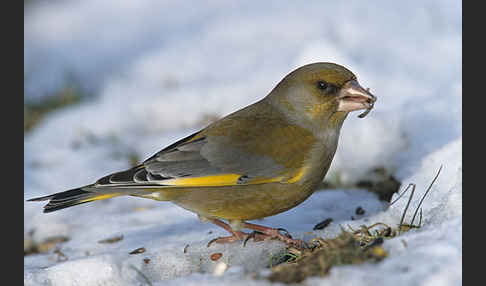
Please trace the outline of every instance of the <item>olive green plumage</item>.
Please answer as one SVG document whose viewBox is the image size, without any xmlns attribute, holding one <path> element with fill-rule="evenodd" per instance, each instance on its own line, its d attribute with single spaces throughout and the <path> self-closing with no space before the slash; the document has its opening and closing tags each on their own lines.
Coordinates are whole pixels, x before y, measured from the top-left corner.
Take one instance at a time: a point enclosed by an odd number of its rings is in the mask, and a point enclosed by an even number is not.
<svg viewBox="0 0 486 286">
<path fill-rule="evenodd" d="M 84 187 L 32 200 L 50 200 L 44 210 L 48 212 L 91 201 L 124 195 L 130 195 L 165 201 L 170 201 L 203 217 L 242 221 L 266 217 L 291 209 L 309 197 L 326 175 L 336 151 L 340 130 L 349 111 L 372 108 L 376 98 L 357 84 L 356 76 L 346 68 L 332 63 L 316 63 L 304 66 L 290 73 L 264 98 L 211 124 L 205 128 L 165 148 L 135 168 L 103 177 L 95 183 Z"/>
</svg>

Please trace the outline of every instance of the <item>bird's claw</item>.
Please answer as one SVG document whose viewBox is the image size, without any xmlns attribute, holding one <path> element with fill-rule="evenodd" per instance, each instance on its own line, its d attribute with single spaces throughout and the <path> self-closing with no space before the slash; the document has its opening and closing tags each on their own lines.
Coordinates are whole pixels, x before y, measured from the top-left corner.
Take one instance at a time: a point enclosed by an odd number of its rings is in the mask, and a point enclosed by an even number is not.
<svg viewBox="0 0 486 286">
<path fill-rule="evenodd" d="M 244 239 L 247 240 L 248 234 L 240 231 L 235 231 L 231 236 L 221 237 L 219 237 L 215 238 L 208 242 L 207 247 L 209 247 L 214 243 L 231 243 L 240 240 Z"/>
<path fill-rule="evenodd" d="M 284 235 L 289 238 L 292 239 L 292 237 L 288 231 L 286 229 L 282 228 L 278 228 L 276 229 L 280 232 L 284 231 L 282 232 L 285 232 Z"/>
<path fill-rule="evenodd" d="M 299 249 L 309 248 L 308 244 L 302 240 L 298 239 L 293 239 L 289 232 L 282 228 L 273 229 L 273 231 L 269 231 L 268 233 L 257 231 L 252 232 L 246 237 L 242 246 L 246 246 L 247 241 L 253 238 L 255 242 L 256 241 L 273 240 L 279 240 L 289 245 Z"/>
<path fill-rule="evenodd" d="M 217 240 L 222 238 L 223 237 L 218 237 L 216 238 L 215 238 L 208 242 L 207 247 L 209 248 L 211 244 L 217 241 L 219 241 Z"/>
<path fill-rule="evenodd" d="M 251 240 L 249 239 L 253 238 L 255 242 L 256 241 L 265 240 L 263 239 L 259 239 L 258 240 L 257 235 L 260 236 L 264 236 L 264 234 L 260 232 L 256 231 L 254 231 L 249 234 L 248 235 L 245 239 L 243 245 L 243 247 L 245 247 L 248 240 Z"/>
</svg>

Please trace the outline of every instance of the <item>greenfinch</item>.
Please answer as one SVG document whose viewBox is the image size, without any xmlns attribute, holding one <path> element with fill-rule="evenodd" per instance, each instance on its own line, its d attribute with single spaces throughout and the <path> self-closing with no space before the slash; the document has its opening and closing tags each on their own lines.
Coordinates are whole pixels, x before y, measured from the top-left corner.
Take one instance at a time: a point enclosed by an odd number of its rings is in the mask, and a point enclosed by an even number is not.
<svg viewBox="0 0 486 286">
<path fill-rule="evenodd" d="M 359 85 L 356 76 L 343 66 L 334 63 L 320 62 L 303 66 L 286 75 L 266 97 L 221 119 L 159 151 L 139 165 L 127 170 L 107 175 L 96 182 L 82 187 L 34 199 L 28 201 L 50 201 L 43 207 L 46 213 L 89 202 L 127 195 L 162 201 L 169 201 L 198 215 L 201 220 L 209 221 L 227 230 L 231 235 L 214 239 L 208 243 L 225 243 L 252 238 L 256 241 L 271 239 L 277 239 L 296 246 L 302 245 L 302 241 L 294 239 L 283 229 L 268 227 L 245 222 L 278 214 L 299 205 L 314 192 L 327 173 L 336 150 L 341 127 L 349 112 L 357 110 L 365 110 L 363 117 L 373 108 L 376 97 Z M 253 233 L 246 233 L 241 229 L 250 229 Z"/>
</svg>

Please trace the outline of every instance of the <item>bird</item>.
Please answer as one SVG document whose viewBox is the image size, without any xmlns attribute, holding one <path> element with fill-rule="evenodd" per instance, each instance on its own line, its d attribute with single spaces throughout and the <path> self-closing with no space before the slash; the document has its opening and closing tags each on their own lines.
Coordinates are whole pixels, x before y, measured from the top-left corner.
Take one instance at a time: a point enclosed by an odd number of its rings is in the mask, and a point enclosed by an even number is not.
<svg viewBox="0 0 486 286">
<path fill-rule="evenodd" d="M 211 222 L 227 231 L 230 235 L 215 238 L 208 243 L 208 247 L 213 243 L 229 243 L 251 239 L 261 241 L 270 239 L 279 240 L 289 245 L 301 247 L 305 244 L 302 240 L 295 239 L 284 229 L 259 225 L 247 222 L 279 214 L 295 207 L 307 199 L 319 186 L 329 169 L 337 148 L 340 131 L 346 117 L 351 111 L 366 110 L 358 117 L 365 117 L 373 107 L 377 99 L 371 92 L 360 85 L 355 74 L 340 64 L 328 62 L 316 62 L 299 67 L 288 74 L 264 97 L 256 102 L 213 122 L 204 128 L 162 149 L 135 167 L 106 175 L 92 184 L 45 196 L 31 199 L 27 201 L 48 201 L 42 212 L 48 213 L 80 204 L 122 196 L 133 196 L 162 201 L 168 201 L 196 214 L 201 221 Z M 247 228 L 251 233 L 242 230 Z"/>
</svg>

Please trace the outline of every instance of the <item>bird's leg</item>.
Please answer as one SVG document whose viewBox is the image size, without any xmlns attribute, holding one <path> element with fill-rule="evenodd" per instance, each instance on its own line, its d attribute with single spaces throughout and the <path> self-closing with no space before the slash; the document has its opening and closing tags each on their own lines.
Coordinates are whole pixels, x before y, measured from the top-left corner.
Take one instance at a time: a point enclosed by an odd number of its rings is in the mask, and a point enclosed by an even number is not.
<svg viewBox="0 0 486 286">
<path fill-rule="evenodd" d="M 297 239 L 292 239 L 291 235 L 285 229 L 281 228 L 272 228 L 254 224 L 245 222 L 242 223 L 243 228 L 254 230 L 254 232 L 248 236 L 246 240 L 250 238 L 258 236 L 259 241 L 260 240 L 273 239 L 277 239 L 289 245 L 294 246 L 298 248 L 302 248 L 306 245 L 304 241 Z M 282 234 L 281 230 L 285 232 L 285 234 Z"/>
<path fill-rule="evenodd" d="M 245 222 L 241 222 L 241 227 L 253 230 L 253 232 L 249 234 L 239 230 L 235 230 L 228 224 L 220 220 L 212 218 L 204 218 L 208 221 L 211 222 L 227 231 L 233 235 L 230 236 L 220 237 L 213 239 L 208 243 L 207 248 L 213 243 L 230 243 L 235 242 L 240 240 L 244 240 L 244 246 L 249 239 L 254 239 L 254 241 L 262 241 L 270 239 L 277 239 L 289 245 L 299 248 L 304 248 L 306 245 L 304 241 L 296 239 L 292 239 L 291 235 L 283 228 L 272 228 L 254 224 Z M 286 234 L 282 234 L 283 231 Z"/>
<path fill-rule="evenodd" d="M 229 224 L 227 224 L 220 220 L 212 218 L 207 218 L 207 220 L 224 229 L 233 235 L 229 236 L 216 238 L 210 241 L 207 246 L 208 247 L 213 243 L 229 243 L 245 239 L 250 235 L 246 233 L 239 230 L 233 230 Z"/>
</svg>

